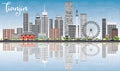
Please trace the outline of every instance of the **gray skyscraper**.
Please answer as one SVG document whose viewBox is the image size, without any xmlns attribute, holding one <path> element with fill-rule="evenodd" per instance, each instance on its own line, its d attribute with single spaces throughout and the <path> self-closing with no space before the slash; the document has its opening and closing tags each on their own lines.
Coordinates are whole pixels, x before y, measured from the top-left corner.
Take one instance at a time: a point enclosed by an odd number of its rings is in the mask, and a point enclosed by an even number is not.
<svg viewBox="0 0 120 71">
<path fill-rule="evenodd" d="M 106 37 L 106 19 L 104 17 L 102 20 L 102 39 Z"/>
<path fill-rule="evenodd" d="M 69 29 L 68 26 L 69 24 L 73 24 L 73 20 L 72 11 L 72 2 L 66 2 L 65 5 L 65 29 L 64 27 L 65 31 L 65 36 L 68 36 L 68 32 L 69 34 L 68 29 Z"/>
<path fill-rule="evenodd" d="M 50 28 L 49 29 L 53 28 L 53 19 L 49 19 L 49 26 Z"/>
<path fill-rule="evenodd" d="M 68 25 L 69 30 L 67 31 L 69 31 L 69 35 L 71 38 L 75 38 L 76 29 L 76 25 Z"/>
<path fill-rule="evenodd" d="M 24 32 L 28 32 L 28 13 L 23 13 L 23 30 Z"/>
<path fill-rule="evenodd" d="M 48 36 L 46 37 L 49 37 L 48 32 L 48 15 L 45 9 L 45 6 L 44 8 L 44 12 L 42 12 L 42 33 L 44 33 Z"/>
<path fill-rule="evenodd" d="M 79 31 L 81 34 L 82 30 L 82 28 L 83 26 L 83 24 L 84 26 L 87 21 L 87 14 L 83 14 L 85 13 L 81 14 L 80 15 L 80 31 Z M 82 34 L 78 35 L 82 37 L 80 38 L 84 38 L 84 35 Z"/>
<path fill-rule="evenodd" d="M 39 26 L 38 30 L 39 28 L 39 33 L 42 33 L 42 27 L 41 23 L 40 14 L 37 14 L 36 17 L 35 21 L 35 25 L 38 25 Z"/>
<path fill-rule="evenodd" d="M 17 28 L 17 34 L 22 34 L 23 32 L 23 28 Z"/>
<path fill-rule="evenodd" d="M 32 32 L 32 27 L 33 23 L 31 22 L 29 22 L 29 32 Z"/>
<path fill-rule="evenodd" d="M 31 30 L 34 34 L 38 35 L 39 31 L 39 26 L 37 25 L 31 25 L 32 30 L 31 28 Z"/>
<path fill-rule="evenodd" d="M 60 37 L 63 36 L 63 21 L 61 16 L 57 16 L 55 22 L 55 28 L 58 28 L 59 30 L 59 35 Z"/>
</svg>

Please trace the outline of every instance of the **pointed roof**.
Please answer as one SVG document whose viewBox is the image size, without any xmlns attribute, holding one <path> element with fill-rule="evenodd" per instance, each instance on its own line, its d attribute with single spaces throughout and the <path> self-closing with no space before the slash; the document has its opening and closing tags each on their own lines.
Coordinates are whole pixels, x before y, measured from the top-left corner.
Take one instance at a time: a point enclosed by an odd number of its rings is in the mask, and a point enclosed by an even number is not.
<svg viewBox="0 0 120 71">
<path fill-rule="evenodd" d="M 47 15 L 45 3 L 44 4 L 44 12 L 43 10 L 42 15 Z"/>
</svg>

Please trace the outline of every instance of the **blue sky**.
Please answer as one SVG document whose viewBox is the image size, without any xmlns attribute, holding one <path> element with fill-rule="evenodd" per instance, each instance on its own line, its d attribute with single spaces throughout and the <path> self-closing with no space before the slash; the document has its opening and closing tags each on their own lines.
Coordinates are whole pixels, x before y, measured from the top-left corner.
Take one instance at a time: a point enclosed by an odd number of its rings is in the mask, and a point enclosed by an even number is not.
<svg viewBox="0 0 120 71">
<path fill-rule="evenodd" d="M 75 12 L 76 6 L 78 6 L 79 12 L 80 13 L 87 13 L 88 17 L 88 21 L 96 21 L 100 26 L 101 28 L 101 20 L 102 18 L 106 18 L 107 20 L 107 22 L 116 22 L 119 29 L 120 27 L 119 23 L 120 21 L 120 1 L 118 0 L 44 0 L 46 1 L 42 0 L 0 0 L 0 20 L 1 18 L 0 23 L 0 39 L 2 36 L 2 29 L 5 28 L 13 28 L 22 27 L 23 24 L 22 19 L 22 13 L 20 16 L 16 16 L 15 13 L 16 12 L 12 12 L 6 13 L 5 9 L 5 5 L 4 5 L 1 3 L 11 2 L 11 6 L 17 7 L 16 6 L 22 7 L 27 6 L 29 15 L 29 22 L 33 22 L 34 24 L 34 18 L 35 20 L 36 13 L 40 13 L 40 15 L 41 15 L 43 11 L 44 4 L 44 2 L 46 6 L 46 10 L 48 13 L 48 17 L 51 18 L 56 19 L 54 18 L 58 15 L 61 15 L 63 18 L 64 20 L 64 4 L 66 1 L 70 1 L 73 2 L 73 18 L 74 18 L 73 22 L 75 23 Z M 102 35 L 98 36 L 101 37 L 101 36 Z"/>
</svg>

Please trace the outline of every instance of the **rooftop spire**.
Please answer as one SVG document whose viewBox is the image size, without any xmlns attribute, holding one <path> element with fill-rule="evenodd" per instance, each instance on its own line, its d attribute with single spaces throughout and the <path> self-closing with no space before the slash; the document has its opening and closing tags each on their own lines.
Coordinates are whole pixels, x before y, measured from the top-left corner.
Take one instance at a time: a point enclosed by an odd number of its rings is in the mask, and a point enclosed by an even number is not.
<svg viewBox="0 0 120 71">
<path fill-rule="evenodd" d="M 76 16 L 80 15 L 78 13 L 78 9 L 76 9 Z"/>
<path fill-rule="evenodd" d="M 45 0 L 44 1 L 44 12 L 43 10 L 42 15 L 47 15 L 45 4 Z"/>
<path fill-rule="evenodd" d="M 76 16 L 80 15 L 78 13 L 78 6 L 76 4 Z"/>
<path fill-rule="evenodd" d="M 44 12 L 46 12 L 45 6 L 45 2 L 44 5 Z"/>
<path fill-rule="evenodd" d="M 44 1 L 44 12 L 46 12 L 45 1 L 45 0 Z"/>
</svg>

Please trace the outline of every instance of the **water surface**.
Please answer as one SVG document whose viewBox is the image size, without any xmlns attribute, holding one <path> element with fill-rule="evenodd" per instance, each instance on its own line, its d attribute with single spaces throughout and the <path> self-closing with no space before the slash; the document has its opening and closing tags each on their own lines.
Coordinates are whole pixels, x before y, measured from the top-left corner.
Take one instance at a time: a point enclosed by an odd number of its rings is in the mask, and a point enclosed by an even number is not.
<svg viewBox="0 0 120 71">
<path fill-rule="evenodd" d="M 0 43 L 0 71 L 120 71 L 120 43 Z"/>
</svg>

